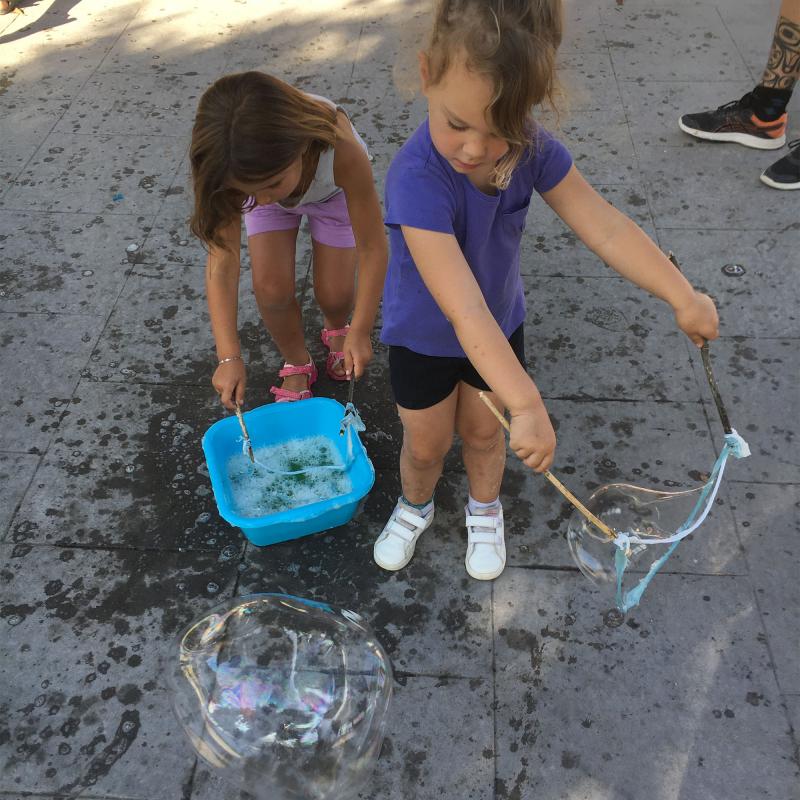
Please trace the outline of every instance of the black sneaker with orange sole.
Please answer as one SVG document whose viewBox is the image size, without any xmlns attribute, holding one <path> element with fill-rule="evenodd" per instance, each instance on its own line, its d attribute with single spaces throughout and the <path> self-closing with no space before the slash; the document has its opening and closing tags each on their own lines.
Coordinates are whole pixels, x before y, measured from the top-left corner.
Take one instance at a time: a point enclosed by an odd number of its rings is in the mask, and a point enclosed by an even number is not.
<svg viewBox="0 0 800 800">
<path fill-rule="evenodd" d="M 766 169 L 760 177 L 763 182 L 773 188 L 784 190 L 800 189 L 800 138 L 789 142 L 789 153 Z"/>
<path fill-rule="evenodd" d="M 773 121 L 764 121 L 758 118 L 752 106 L 751 92 L 738 100 L 727 103 L 712 111 L 682 115 L 679 120 L 679 127 L 685 132 L 699 139 L 724 142 L 734 142 L 753 148 L 771 150 L 784 146 L 786 139 L 785 134 L 787 123 L 787 113 Z"/>
</svg>

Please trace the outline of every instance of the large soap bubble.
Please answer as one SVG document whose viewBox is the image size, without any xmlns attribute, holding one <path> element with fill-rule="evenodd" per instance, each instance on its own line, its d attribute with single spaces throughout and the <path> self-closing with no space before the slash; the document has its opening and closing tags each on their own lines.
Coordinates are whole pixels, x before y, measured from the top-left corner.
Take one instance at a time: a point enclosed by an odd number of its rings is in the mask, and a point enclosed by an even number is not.
<svg viewBox="0 0 800 800">
<path fill-rule="evenodd" d="M 705 487 L 702 485 L 689 490 L 670 492 L 650 489 L 628 484 L 616 483 L 603 486 L 596 490 L 585 504 L 591 512 L 615 531 L 635 536 L 644 541 L 630 544 L 629 569 L 646 572 L 654 561 L 664 554 L 665 540 L 674 535 L 685 522 L 697 504 Z M 612 588 L 616 581 L 615 557 L 617 545 L 575 509 L 568 524 L 567 539 L 573 559 L 584 575 L 597 585 L 609 584 Z"/>
<path fill-rule="evenodd" d="M 177 638 L 177 656 L 170 671 L 175 713 L 198 754 L 240 788 L 261 799 L 280 800 L 344 800 L 353 796 L 370 774 L 380 750 L 392 687 L 390 660 L 364 621 L 354 612 L 336 609 L 326 604 L 283 594 L 258 594 L 239 598 L 218 606 L 185 629 Z"/>
</svg>

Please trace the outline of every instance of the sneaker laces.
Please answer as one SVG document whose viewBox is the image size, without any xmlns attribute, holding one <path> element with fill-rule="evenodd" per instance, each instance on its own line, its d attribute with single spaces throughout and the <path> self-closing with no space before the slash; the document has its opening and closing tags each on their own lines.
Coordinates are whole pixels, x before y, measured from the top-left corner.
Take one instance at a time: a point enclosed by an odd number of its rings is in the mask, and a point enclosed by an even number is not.
<svg viewBox="0 0 800 800">
<path fill-rule="evenodd" d="M 800 146 L 800 138 L 798 138 L 788 142 L 787 146 L 791 151 L 799 146 Z"/>
<path fill-rule="evenodd" d="M 752 91 L 748 91 L 744 96 L 739 99 L 728 102 L 718 107 L 716 111 L 726 110 L 741 106 L 745 106 L 752 109 L 754 97 Z"/>
</svg>

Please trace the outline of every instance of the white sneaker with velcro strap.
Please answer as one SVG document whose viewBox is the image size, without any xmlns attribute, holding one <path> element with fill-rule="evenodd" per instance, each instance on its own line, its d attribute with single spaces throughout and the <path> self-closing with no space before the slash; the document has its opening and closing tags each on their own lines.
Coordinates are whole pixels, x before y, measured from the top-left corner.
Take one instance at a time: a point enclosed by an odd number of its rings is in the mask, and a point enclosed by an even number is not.
<svg viewBox="0 0 800 800">
<path fill-rule="evenodd" d="M 468 538 L 468 546 L 465 561 L 467 573 L 474 578 L 480 580 L 491 580 L 499 576 L 503 572 L 506 561 L 506 551 L 504 539 L 504 523 L 502 506 L 499 506 L 498 513 L 481 514 L 477 515 L 470 514 L 469 506 L 465 507 Z"/>
<path fill-rule="evenodd" d="M 418 538 L 433 522 L 434 513 L 433 509 L 426 517 L 419 514 L 416 510 L 399 500 L 389 520 L 374 545 L 374 560 L 381 567 L 387 570 L 396 571 L 406 566 L 414 555 L 415 547 Z"/>
</svg>

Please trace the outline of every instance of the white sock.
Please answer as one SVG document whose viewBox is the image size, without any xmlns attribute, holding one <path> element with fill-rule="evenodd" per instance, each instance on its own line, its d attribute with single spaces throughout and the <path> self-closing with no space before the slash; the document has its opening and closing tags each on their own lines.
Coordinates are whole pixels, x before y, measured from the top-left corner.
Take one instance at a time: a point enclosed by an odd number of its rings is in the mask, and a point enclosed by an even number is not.
<svg viewBox="0 0 800 800">
<path fill-rule="evenodd" d="M 502 507 L 498 496 L 495 500 L 486 503 L 475 500 L 470 493 L 468 501 L 468 507 L 470 515 L 476 515 L 490 513 L 497 511 Z"/>
</svg>

